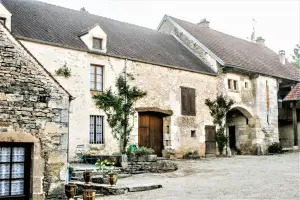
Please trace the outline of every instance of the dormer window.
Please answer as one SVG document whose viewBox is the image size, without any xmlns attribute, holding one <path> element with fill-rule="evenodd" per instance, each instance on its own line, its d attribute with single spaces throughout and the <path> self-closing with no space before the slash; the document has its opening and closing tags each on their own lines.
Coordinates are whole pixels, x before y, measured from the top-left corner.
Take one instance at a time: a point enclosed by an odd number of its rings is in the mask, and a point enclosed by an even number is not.
<svg viewBox="0 0 300 200">
<path fill-rule="evenodd" d="M 0 23 L 4 25 L 5 25 L 6 18 L 4 18 L 0 17 Z"/>
<path fill-rule="evenodd" d="M 95 49 L 102 50 L 103 49 L 102 46 L 103 40 L 99 38 L 93 38 L 93 48 Z"/>
</svg>

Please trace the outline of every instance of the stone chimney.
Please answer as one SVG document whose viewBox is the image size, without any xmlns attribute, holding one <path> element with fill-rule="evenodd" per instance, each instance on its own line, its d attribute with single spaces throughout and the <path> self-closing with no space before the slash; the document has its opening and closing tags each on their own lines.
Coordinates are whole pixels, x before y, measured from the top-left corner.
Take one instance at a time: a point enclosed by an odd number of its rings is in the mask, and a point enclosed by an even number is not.
<svg viewBox="0 0 300 200">
<path fill-rule="evenodd" d="M 209 28 L 209 24 L 210 22 L 206 20 L 206 18 L 203 19 L 199 21 L 201 22 L 197 23 L 197 25 L 199 25 L 201 27 Z"/>
<path fill-rule="evenodd" d="M 79 10 L 84 13 L 88 13 L 88 11 L 84 8 L 86 7 L 83 7 Z"/>
<path fill-rule="evenodd" d="M 285 51 L 283 50 L 279 50 L 279 60 L 282 65 L 285 65 Z"/>
<path fill-rule="evenodd" d="M 258 38 L 257 36 L 256 43 L 258 44 L 265 45 L 265 39 L 263 39 L 260 35 Z"/>
</svg>

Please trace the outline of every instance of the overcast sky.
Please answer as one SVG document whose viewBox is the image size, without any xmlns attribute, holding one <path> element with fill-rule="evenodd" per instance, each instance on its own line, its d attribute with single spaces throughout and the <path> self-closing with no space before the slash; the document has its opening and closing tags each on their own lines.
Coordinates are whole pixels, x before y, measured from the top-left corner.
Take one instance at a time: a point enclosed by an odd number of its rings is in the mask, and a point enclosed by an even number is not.
<svg viewBox="0 0 300 200">
<path fill-rule="evenodd" d="M 252 19 L 256 20 L 255 26 L 256 32 L 256 36 L 262 36 L 266 41 L 266 45 L 276 52 L 281 49 L 285 50 L 289 56 L 293 51 L 295 44 L 300 43 L 300 0 L 267 0 L 263 1 L 257 0 L 245 1 L 241 0 L 225 1 L 209 0 L 211 1 L 197 0 L 190 1 L 180 0 L 175 1 L 167 0 L 154 1 L 138 0 L 129 1 L 125 0 L 39 0 L 49 3 L 78 10 L 84 6 L 88 12 L 98 15 L 150 28 L 156 29 L 160 21 L 165 14 L 196 23 L 205 17 L 210 23 L 210 27 L 216 30 L 245 39 L 250 38 L 252 30 Z"/>
</svg>

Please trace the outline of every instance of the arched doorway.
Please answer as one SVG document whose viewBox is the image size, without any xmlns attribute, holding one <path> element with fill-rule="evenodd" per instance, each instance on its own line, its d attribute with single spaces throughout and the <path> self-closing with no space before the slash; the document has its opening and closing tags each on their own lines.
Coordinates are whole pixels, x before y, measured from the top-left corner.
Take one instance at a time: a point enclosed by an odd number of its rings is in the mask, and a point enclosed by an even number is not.
<svg viewBox="0 0 300 200">
<path fill-rule="evenodd" d="M 229 138 L 228 144 L 233 154 L 243 153 L 244 154 L 251 154 L 252 142 L 252 140 L 254 136 L 252 133 L 252 129 L 251 125 L 253 116 L 251 112 L 247 109 L 245 107 L 235 106 L 231 108 L 231 110 L 227 113 L 226 118 L 227 132 L 228 140 Z"/>
<path fill-rule="evenodd" d="M 158 112 L 139 112 L 139 120 L 138 125 L 139 123 L 138 130 L 138 145 L 141 146 L 145 146 L 149 148 L 152 148 L 157 155 L 160 156 L 162 155 L 163 145 L 163 114 Z"/>
</svg>

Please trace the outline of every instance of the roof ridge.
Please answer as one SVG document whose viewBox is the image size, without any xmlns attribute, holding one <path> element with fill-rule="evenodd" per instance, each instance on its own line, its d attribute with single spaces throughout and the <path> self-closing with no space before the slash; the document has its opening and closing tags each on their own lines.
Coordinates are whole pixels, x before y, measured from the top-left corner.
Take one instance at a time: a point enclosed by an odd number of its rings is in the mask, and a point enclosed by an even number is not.
<svg viewBox="0 0 300 200">
<path fill-rule="evenodd" d="M 252 44 L 263 47 L 267 47 L 268 48 L 267 46 L 259 45 L 261 44 L 254 43 L 242 38 L 232 35 L 228 34 L 229 33 L 222 32 L 218 30 L 211 28 L 209 28 L 210 30 L 215 31 L 219 33 L 224 34 L 228 36 L 236 38 L 245 42 L 249 42 L 247 43 Z M 192 24 L 196 26 L 198 25 L 194 23 L 189 21 L 180 19 L 172 16 L 168 15 L 169 17 L 179 20 Z M 199 27 L 201 26 L 197 27 L 200 29 L 205 28 L 203 27 Z"/>
<path fill-rule="evenodd" d="M 115 21 L 121 23 L 127 24 L 141 28 L 147 29 L 155 32 L 161 34 L 167 35 L 169 34 L 162 33 L 158 31 L 157 31 L 154 29 L 147 27 L 146 27 L 139 25 L 128 22 L 121 21 L 107 17 L 98 15 L 99 14 L 88 13 L 90 12 L 84 13 L 86 12 L 81 12 L 80 10 L 76 10 L 71 8 L 65 7 L 58 5 L 53 4 L 46 2 L 35 0 L 20 0 L 22 1 L 26 1 L 37 2 L 42 4 L 46 4 L 51 6 L 58 7 L 62 9 L 66 9 L 71 11 L 73 12 L 77 12 L 82 14 L 83 15 L 90 15 L 103 18 L 107 20 L 110 20 Z"/>
</svg>

